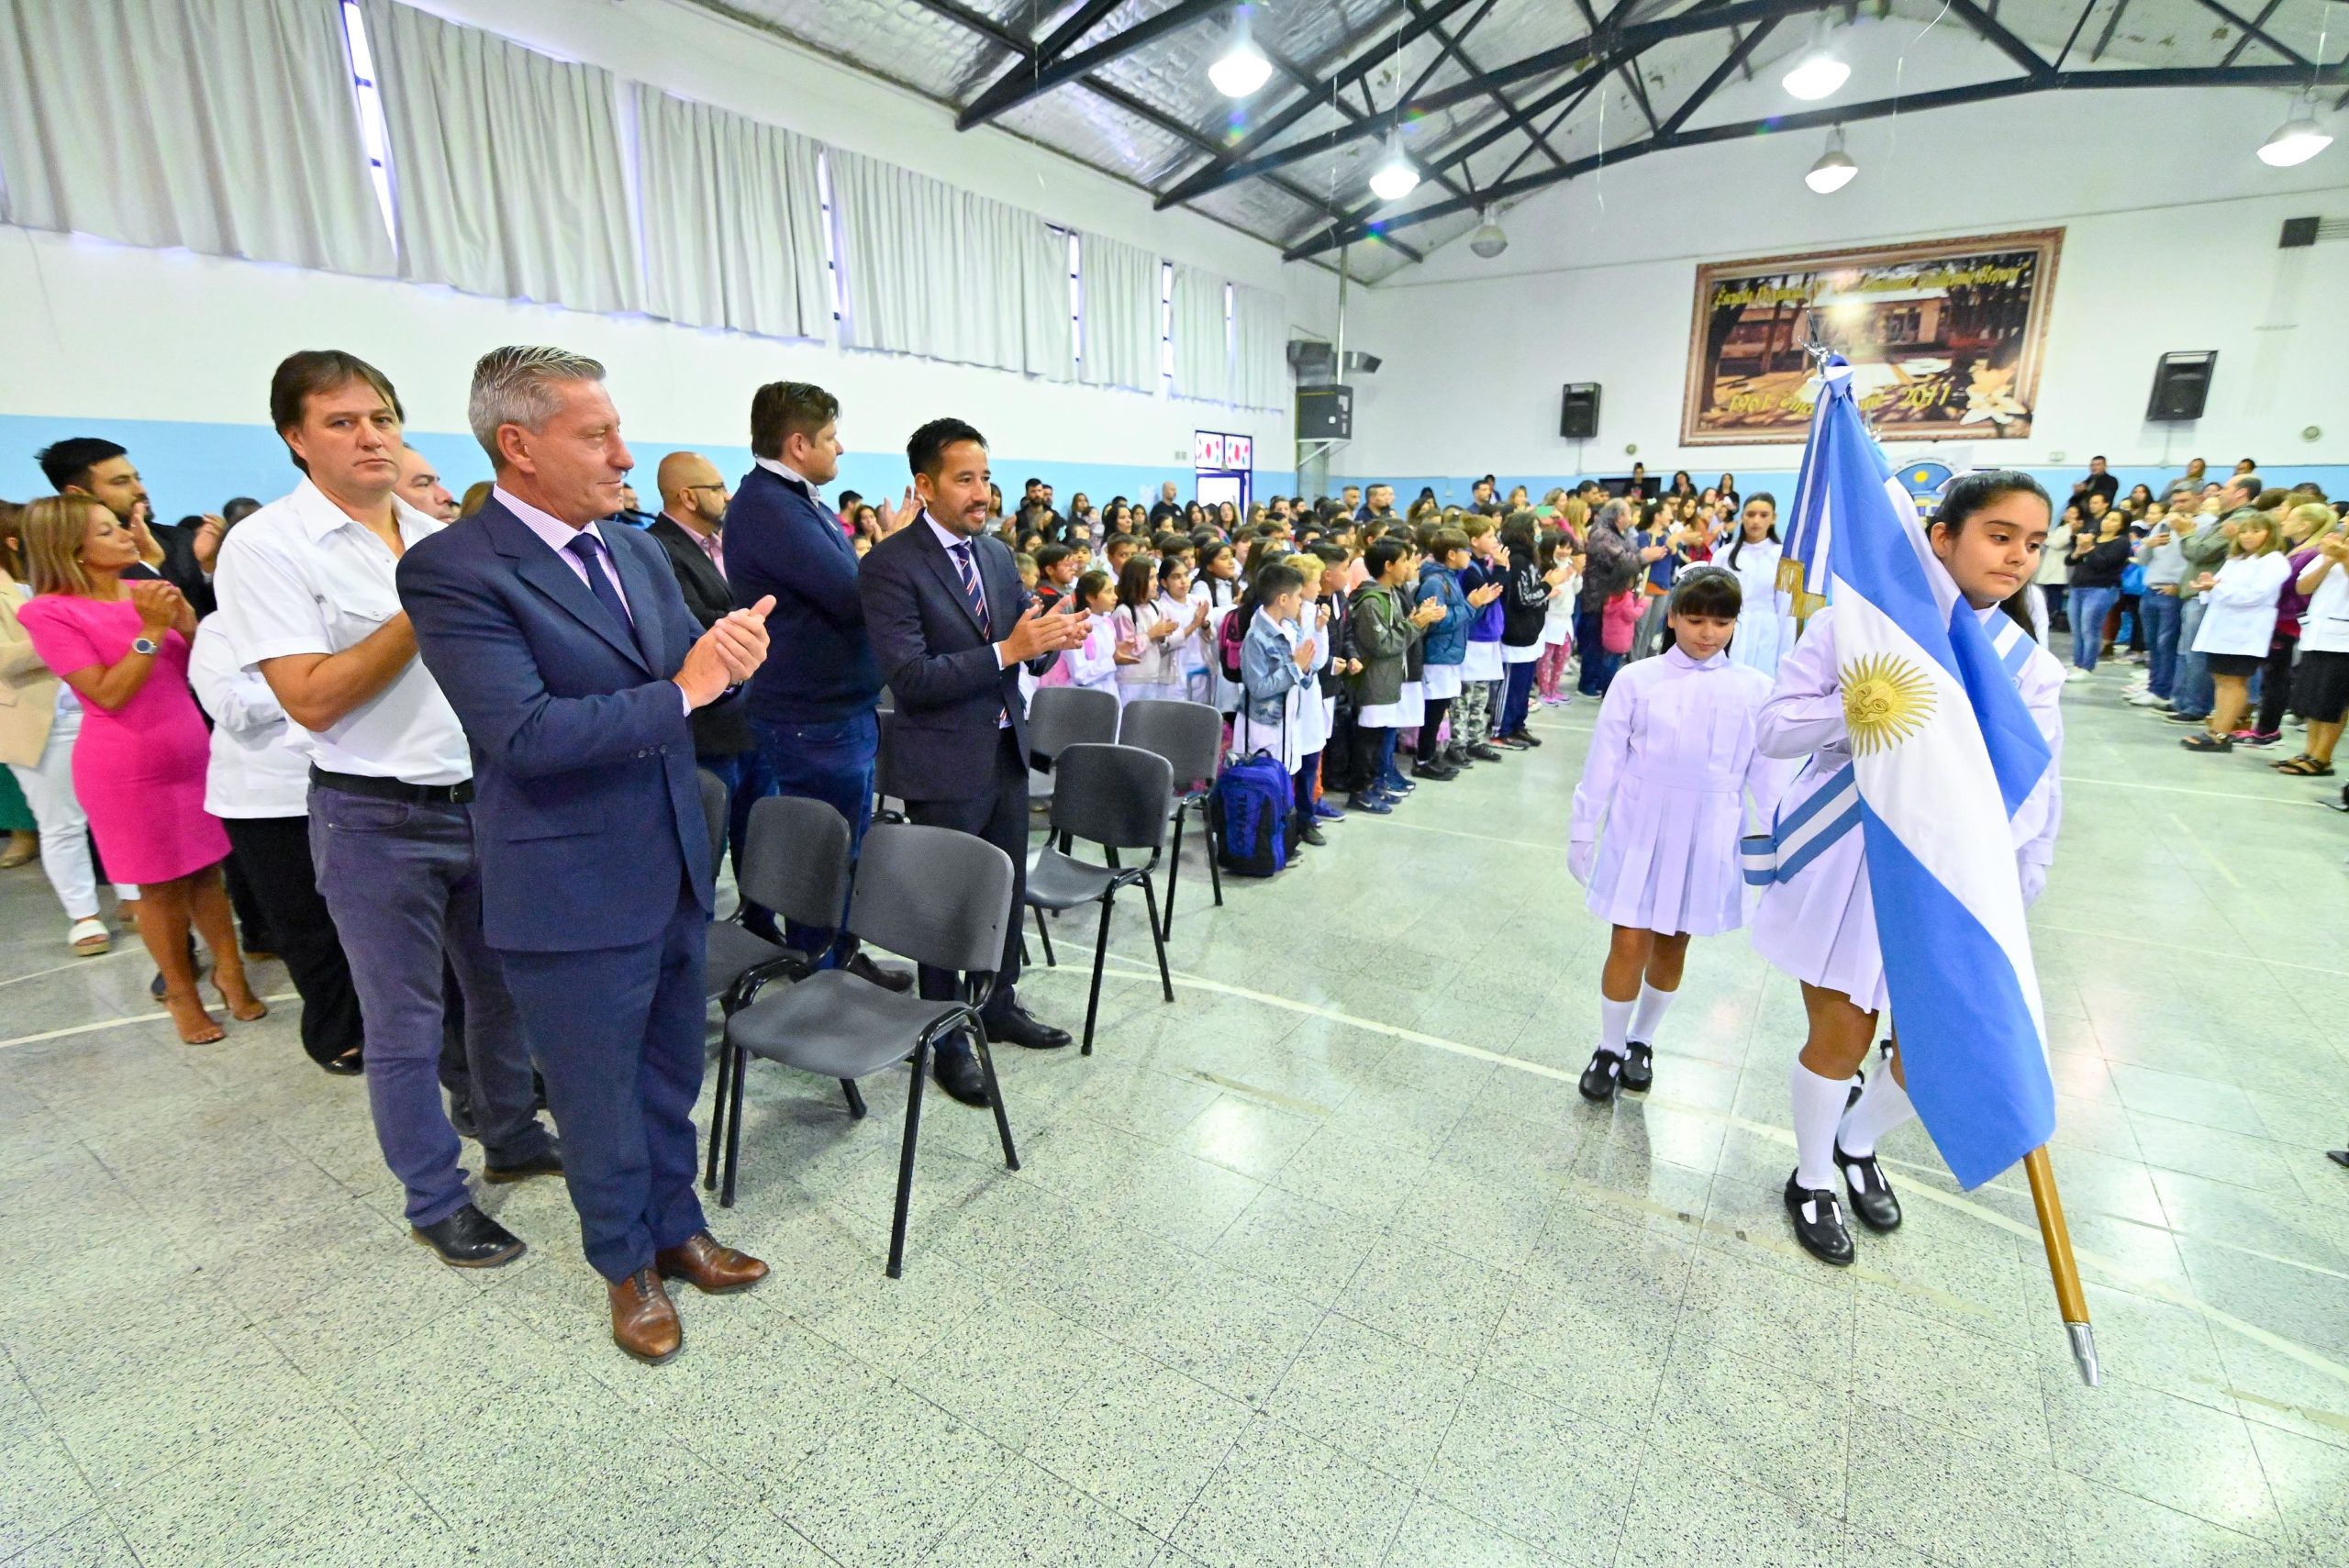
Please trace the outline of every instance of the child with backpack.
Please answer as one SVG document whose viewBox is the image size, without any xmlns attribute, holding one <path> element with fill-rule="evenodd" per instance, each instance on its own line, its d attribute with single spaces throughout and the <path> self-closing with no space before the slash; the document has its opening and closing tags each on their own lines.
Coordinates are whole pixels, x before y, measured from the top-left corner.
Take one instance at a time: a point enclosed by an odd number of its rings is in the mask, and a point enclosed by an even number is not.
<svg viewBox="0 0 2349 1568">
<path fill-rule="evenodd" d="M 1252 597 L 1255 603 L 1242 651 L 1243 701 L 1235 726 L 1235 747 L 1243 756 L 1262 751 L 1276 759 L 1291 779 L 1290 841 L 1325 843 L 1312 817 L 1308 768 L 1318 764 L 1321 728 L 1316 674 L 1327 657 L 1327 643 L 1320 636 L 1318 610 L 1308 611 L 1304 562 L 1312 561 L 1317 579 L 1319 563 L 1314 558 L 1291 556 L 1268 564 L 1258 574 Z"/>
<path fill-rule="evenodd" d="M 1756 745 L 1759 717 L 1773 691 L 1769 677 L 1726 658 L 1742 600 L 1735 574 L 1707 566 L 1680 575 L 1668 602 L 1675 645 L 1661 657 L 1628 665 L 1609 685 L 1573 803 L 1568 865 L 1587 891 L 1586 907 L 1613 927 L 1601 979 L 1601 1039 L 1577 1084 L 1585 1099 L 1604 1104 L 1620 1089 L 1644 1091 L 1651 1085 L 1653 1043 L 1680 984 L 1689 939 L 1737 929 L 1745 923 L 1745 887 L 1740 853 L 1748 797 L 1762 820 L 1773 810 L 1790 768 L 1761 755 Z"/>
</svg>

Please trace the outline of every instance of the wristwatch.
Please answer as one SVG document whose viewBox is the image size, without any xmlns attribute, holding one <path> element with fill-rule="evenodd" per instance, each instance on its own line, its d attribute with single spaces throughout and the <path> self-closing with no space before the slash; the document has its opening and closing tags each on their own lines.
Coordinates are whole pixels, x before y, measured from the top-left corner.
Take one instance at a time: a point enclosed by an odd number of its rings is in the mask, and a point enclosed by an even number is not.
<svg viewBox="0 0 2349 1568">
<path fill-rule="evenodd" d="M 142 635 L 133 640 L 130 646 L 131 651 L 151 657 L 160 653 L 161 644 L 151 639 Z"/>
</svg>

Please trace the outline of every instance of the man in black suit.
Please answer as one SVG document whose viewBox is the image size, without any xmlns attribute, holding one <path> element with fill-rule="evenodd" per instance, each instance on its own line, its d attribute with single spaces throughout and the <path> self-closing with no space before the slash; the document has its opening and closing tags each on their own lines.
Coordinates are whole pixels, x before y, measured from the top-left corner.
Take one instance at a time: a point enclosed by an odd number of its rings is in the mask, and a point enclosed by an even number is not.
<svg viewBox="0 0 2349 1568">
<path fill-rule="evenodd" d="M 897 711 L 879 781 L 884 793 L 904 798 L 912 821 L 977 834 L 1005 851 L 1015 872 L 1002 962 L 982 1014 L 989 1040 L 1041 1049 L 1064 1047 L 1072 1037 L 1029 1016 L 1016 1002 L 1029 813 L 1027 721 L 1018 677 L 1023 662 L 1041 675 L 1057 653 L 1084 640 L 1090 618 L 1083 614 L 1044 616 L 1023 587 L 1008 549 L 986 533 L 990 500 L 987 450 L 981 432 L 959 419 L 934 420 L 916 430 L 907 449 L 920 509 L 915 519 L 874 546 L 858 576 L 865 626 L 883 678 L 895 695 Z M 936 1055 L 937 1082 L 959 1101 L 984 1106 L 988 1097 L 970 1043 L 959 1040 Z M 957 994 L 954 973 L 925 966 L 918 972 L 922 996 L 943 1000 Z"/>
<path fill-rule="evenodd" d="M 723 527 L 729 497 L 729 488 L 714 465 L 698 452 L 676 451 L 662 458 L 656 473 L 663 511 L 645 531 L 664 549 L 689 611 L 706 631 L 735 608 L 725 560 Z M 729 854 L 739 880 L 750 812 L 756 800 L 774 792 L 774 782 L 754 736 L 744 704 L 730 702 L 707 706 L 694 712 L 691 725 L 697 765 L 727 784 L 729 796 Z M 771 912 L 746 903 L 743 924 L 756 933 L 780 940 Z"/>
</svg>

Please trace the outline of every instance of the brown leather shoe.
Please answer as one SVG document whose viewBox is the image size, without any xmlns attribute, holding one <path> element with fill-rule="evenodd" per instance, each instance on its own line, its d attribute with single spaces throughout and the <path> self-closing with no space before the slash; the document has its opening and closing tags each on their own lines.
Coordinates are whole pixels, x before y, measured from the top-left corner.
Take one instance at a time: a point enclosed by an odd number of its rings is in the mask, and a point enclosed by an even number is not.
<svg viewBox="0 0 2349 1568">
<path fill-rule="evenodd" d="M 618 1283 L 607 1283 L 613 1322 L 614 1343 L 629 1354 L 650 1364 L 662 1364 L 675 1355 L 682 1346 L 682 1329 L 677 1312 L 654 1268 L 645 1268 Z"/>
<path fill-rule="evenodd" d="M 726 1294 L 748 1289 L 768 1275 L 767 1264 L 743 1252 L 717 1243 L 706 1229 L 678 1245 L 655 1252 L 655 1267 L 662 1277 L 683 1278 L 706 1294 Z"/>
</svg>

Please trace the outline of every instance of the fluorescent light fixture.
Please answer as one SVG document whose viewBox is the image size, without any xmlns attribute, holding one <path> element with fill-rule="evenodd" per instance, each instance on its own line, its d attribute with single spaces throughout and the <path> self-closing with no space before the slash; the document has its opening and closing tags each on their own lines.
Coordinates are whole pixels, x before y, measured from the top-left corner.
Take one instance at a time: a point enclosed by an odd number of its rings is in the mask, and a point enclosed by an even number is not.
<svg viewBox="0 0 2349 1568">
<path fill-rule="evenodd" d="M 1208 69 L 1211 83 L 1226 97 L 1237 100 L 1251 96 L 1265 84 L 1274 71 L 1271 61 L 1253 42 L 1249 19 L 1250 6 L 1243 5 L 1236 8 L 1230 36 L 1224 50 Z"/>
<path fill-rule="evenodd" d="M 1789 94 L 1801 100 L 1814 101 L 1825 98 L 1842 87 L 1851 74 L 1851 67 L 1821 46 L 1809 52 L 1785 74 L 1781 83 Z"/>
<path fill-rule="evenodd" d="M 1385 202 L 1397 202 L 1408 195 L 1419 183 L 1420 175 L 1404 151 L 1401 131 L 1399 126 L 1391 131 L 1386 140 L 1384 158 L 1370 177 L 1369 183 L 1374 194 Z"/>
<path fill-rule="evenodd" d="M 1858 167 L 1844 150 L 1844 133 L 1840 127 L 1831 136 L 1827 149 L 1805 174 L 1804 182 L 1811 191 L 1823 195 L 1838 191 L 1850 183 L 1858 173 Z"/>
<path fill-rule="evenodd" d="M 2316 119 L 2312 105 L 2305 100 L 2297 105 L 2291 117 L 2259 147 L 2257 156 L 2268 165 L 2279 168 L 2294 167 L 2314 158 L 2332 143 L 2333 138 Z"/>
<path fill-rule="evenodd" d="M 1480 216 L 1480 227 L 1474 231 L 1469 239 L 1470 250 L 1477 256 L 1484 259 L 1494 259 L 1505 252 L 1509 243 L 1508 235 L 1497 219 L 1492 209 L 1486 208 Z"/>
</svg>

